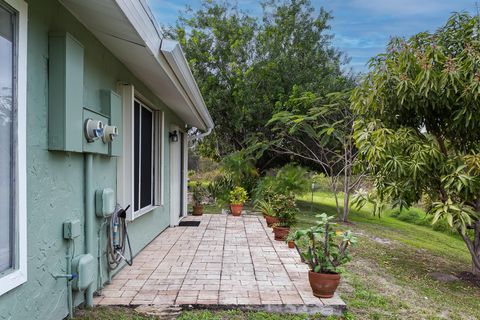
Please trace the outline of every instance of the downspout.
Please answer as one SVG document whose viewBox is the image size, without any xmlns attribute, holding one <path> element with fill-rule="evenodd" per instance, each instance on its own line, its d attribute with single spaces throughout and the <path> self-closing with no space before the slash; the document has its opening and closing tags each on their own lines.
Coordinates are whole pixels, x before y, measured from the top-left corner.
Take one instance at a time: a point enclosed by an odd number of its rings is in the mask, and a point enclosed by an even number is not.
<svg viewBox="0 0 480 320">
<path fill-rule="evenodd" d="M 94 256 L 93 240 L 95 219 L 94 204 L 93 176 L 93 155 L 90 153 L 85 153 L 84 156 L 84 166 L 85 186 L 84 195 L 85 217 L 85 223 L 84 227 L 85 237 L 85 253 L 90 254 Z M 85 302 L 88 307 L 93 307 L 93 301 L 94 285 L 93 283 L 87 288 L 86 293 Z"/>
<path fill-rule="evenodd" d="M 208 127 L 208 130 L 205 132 L 201 134 L 193 136 L 190 136 L 189 139 L 190 141 L 197 140 L 201 139 L 211 134 L 211 133 L 213 129 L 212 127 Z"/>
</svg>

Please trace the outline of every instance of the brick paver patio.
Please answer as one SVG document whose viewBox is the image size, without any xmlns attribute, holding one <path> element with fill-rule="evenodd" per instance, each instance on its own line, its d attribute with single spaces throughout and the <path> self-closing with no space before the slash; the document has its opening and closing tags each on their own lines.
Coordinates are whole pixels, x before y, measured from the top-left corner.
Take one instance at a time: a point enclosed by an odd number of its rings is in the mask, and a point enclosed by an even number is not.
<svg viewBox="0 0 480 320">
<path fill-rule="evenodd" d="M 216 305 L 237 308 L 248 306 L 271 311 L 305 312 L 309 313 L 340 314 L 345 308 L 344 302 L 337 296 L 331 299 L 320 299 L 313 296 L 308 281 L 308 267 L 302 263 L 296 249 L 289 249 L 285 243 L 274 240 L 271 229 L 267 227 L 262 217 L 251 215 L 236 217 L 218 214 L 199 217 L 188 217 L 184 220 L 201 220 L 199 227 L 182 227 L 168 228 L 135 257 L 133 266 L 127 266 L 116 275 L 110 284 L 102 290 L 102 295 L 95 298 L 96 305 Z"/>
</svg>

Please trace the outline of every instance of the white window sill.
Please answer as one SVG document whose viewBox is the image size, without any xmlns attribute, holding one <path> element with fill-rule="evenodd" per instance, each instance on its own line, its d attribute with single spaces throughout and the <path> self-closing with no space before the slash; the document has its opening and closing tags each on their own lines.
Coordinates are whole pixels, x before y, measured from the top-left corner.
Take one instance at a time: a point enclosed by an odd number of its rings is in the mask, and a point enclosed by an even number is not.
<svg viewBox="0 0 480 320">
<path fill-rule="evenodd" d="M 158 205 L 150 205 L 134 212 L 133 213 L 131 218 L 130 221 L 133 221 L 138 218 L 156 209 L 162 207 Z"/>
<path fill-rule="evenodd" d="M 15 270 L 0 277 L 0 296 L 9 291 L 19 286 L 27 281 L 27 276 L 24 270 Z"/>
</svg>

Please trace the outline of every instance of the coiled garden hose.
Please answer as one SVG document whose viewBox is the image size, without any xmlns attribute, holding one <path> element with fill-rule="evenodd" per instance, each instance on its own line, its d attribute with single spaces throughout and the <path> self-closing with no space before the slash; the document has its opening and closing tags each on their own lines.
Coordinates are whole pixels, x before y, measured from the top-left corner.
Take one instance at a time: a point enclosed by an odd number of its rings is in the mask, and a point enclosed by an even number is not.
<svg viewBox="0 0 480 320">
<path fill-rule="evenodd" d="M 126 212 L 130 207 L 130 205 L 124 209 L 118 206 L 115 211 L 110 218 L 110 222 L 108 226 L 108 239 L 107 252 L 108 262 L 110 270 L 113 270 L 117 268 L 123 259 L 130 267 L 133 263 L 133 258 L 130 241 L 127 228 Z M 124 256 L 128 244 L 128 248 L 130 259 L 128 259 Z"/>
</svg>

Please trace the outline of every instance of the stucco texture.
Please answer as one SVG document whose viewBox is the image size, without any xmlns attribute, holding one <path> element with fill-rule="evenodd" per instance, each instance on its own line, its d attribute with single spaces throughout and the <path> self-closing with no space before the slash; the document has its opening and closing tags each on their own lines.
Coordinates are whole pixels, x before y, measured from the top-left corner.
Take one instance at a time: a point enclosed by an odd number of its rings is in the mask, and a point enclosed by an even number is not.
<svg viewBox="0 0 480 320">
<path fill-rule="evenodd" d="M 69 219 L 80 219 L 83 231 L 84 218 L 84 155 L 80 153 L 53 152 L 48 150 L 48 31 L 67 31 L 82 43 L 85 49 L 84 105 L 100 112 L 100 89 L 115 90 L 118 80 L 130 83 L 157 108 L 165 111 L 164 172 L 163 183 L 165 199 L 169 199 L 169 166 L 168 129 L 171 123 L 182 124 L 171 111 L 141 83 L 89 32 L 56 0 L 28 1 L 29 8 L 28 37 L 27 139 L 28 241 L 28 282 L 0 296 L 0 319 L 62 319 L 68 314 L 67 303 L 67 288 L 65 279 L 55 279 L 52 275 L 66 272 L 66 257 L 67 244 L 62 235 L 62 223 Z M 169 210 L 168 201 L 164 201 L 166 205 L 146 214 L 129 224 L 132 246 L 134 253 L 138 252 L 169 225 Z M 116 189 L 116 158 L 94 155 L 94 188 L 108 188 Z M 84 238 L 83 234 L 75 240 L 75 254 L 84 253 Z M 75 304 L 83 302 L 83 295 L 75 294 Z M 95 237 L 102 221 L 96 217 Z M 105 282 L 107 272 L 104 256 L 102 258 Z M 104 229 L 103 233 L 102 252 L 106 245 Z"/>
</svg>

